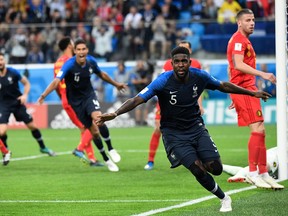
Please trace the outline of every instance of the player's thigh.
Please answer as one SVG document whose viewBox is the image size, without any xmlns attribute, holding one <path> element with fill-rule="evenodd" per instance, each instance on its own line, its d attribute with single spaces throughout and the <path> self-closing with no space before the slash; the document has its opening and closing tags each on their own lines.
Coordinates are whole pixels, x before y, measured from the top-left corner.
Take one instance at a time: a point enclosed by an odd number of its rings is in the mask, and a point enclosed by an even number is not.
<svg viewBox="0 0 288 216">
<path fill-rule="evenodd" d="M 203 163 L 209 162 L 214 160 L 218 160 L 220 157 L 219 151 L 218 151 L 217 147 L 212 138 L 209 134 L 207 130 L 204 130 L 197 142 L 197 154 L 199 158 L 202 162 Z"/>
<path fill-rule="evenodd" d="M 0 106 L 0 115 L 1 113 L 0 118 L 0 124 L 8 124 L 10 115 L 11 113 L 11 109 L 8 107 Z"/>
<path fill-rule="evenodd" d="M 231 95 L 237 114 L 238 118 L 238 125 L 241 126 L 247 126 L 253 123 L 258 122 L 263 122 L 264 120 L 261 106 L 260 99 L 245 95 Z"/>
<path fill-rule="evenodd" d="M 33 120 L 33 119 L 31 115 L 27 112 L 27 108 L 23 105 L 18 105 L 18 106 L 14 108 L 13 115 L 14 115 L 16 120 L 19 121 L 23 121 L 26 125 L 34 121 Z"/>
</svg>

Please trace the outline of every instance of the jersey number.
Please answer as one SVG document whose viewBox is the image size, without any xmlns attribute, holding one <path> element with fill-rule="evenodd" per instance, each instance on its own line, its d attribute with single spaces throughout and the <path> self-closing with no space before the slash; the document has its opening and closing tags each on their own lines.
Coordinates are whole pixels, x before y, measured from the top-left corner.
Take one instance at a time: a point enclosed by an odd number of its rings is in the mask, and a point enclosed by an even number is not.
<svg viewBox="0 0 288 216">
<path fill-rule="evenodd" d="M 80 76 L 76 75 L 75 74 L 74 79 L 75 82 L 79 82 L 80 78 Z"/>
<path fill-rule="evenodd" d="M 176 95 L 171 95 L 171 97 L 170 101 L 169 101 L 171 105 L 175 105 L 177 102 Z"/>
<path fill-rule="evenodd" d="M 99 109 L 100 108 L 100 104 L 99 104 L 98 100 L 93 100 L 94 106 L 95 104 L 95 109 Z"/>
</svg>

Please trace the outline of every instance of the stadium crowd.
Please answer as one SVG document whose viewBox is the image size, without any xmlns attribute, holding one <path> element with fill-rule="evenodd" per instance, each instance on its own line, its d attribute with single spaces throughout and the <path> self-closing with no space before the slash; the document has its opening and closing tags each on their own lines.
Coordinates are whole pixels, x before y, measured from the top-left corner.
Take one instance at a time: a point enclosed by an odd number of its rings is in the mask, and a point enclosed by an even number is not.
<svg viewBox="0 0 288 216">
<path fill-rule="evenodd" d="M 214 22 L 222 23 L 235 22 L 233 18 L 240 9 L 246 7 L 252 9 L 256 18 L 262 18 L 266 20 L 274 20 L 274 0 L 167 0 L 83 0 L 12 0 L 8 1 L 0 0 L 0 51 L 4 53 L 9 64 L 52 63 L 56 61 L 60 51 L 57 46 L 57 42 L 65 35 L 75 39 L 80 36 L 87 41 L 91 55 L 105 60 L 103 61 L 149 59 L 166 59 L 169 52 L 179 41 L 190 39 L 193 32 L 183 27 L 183 23 L 199 22 L 203 23 Z"/>
</svg>

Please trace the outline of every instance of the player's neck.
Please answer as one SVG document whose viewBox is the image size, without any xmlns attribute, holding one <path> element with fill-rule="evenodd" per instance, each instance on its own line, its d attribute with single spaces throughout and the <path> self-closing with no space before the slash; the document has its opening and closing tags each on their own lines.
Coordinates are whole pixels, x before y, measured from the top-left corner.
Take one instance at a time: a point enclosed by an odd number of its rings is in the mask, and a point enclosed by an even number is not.
<svg viewBox="0 0 288 216">
<path fill-rule="evenodd" d="M 2 76 L 2 77 L 6 75 L 6 67 L 3 67 L 3 69 L 0 69 L 0 76 Z"/>
<path fill-rule="evenodd" d="M 248 38 L 249 38 L 249 35 L 251 34 L 249 34 L 244 31 L 240 29 L 238 31 L 243 35 Z"/>
</svg>

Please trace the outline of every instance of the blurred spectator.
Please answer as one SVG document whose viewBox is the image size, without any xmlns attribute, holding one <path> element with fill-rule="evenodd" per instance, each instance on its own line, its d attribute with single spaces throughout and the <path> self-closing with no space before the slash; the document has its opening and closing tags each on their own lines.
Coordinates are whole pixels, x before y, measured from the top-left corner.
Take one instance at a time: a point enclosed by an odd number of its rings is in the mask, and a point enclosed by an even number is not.
<svg viewBox="0 0 288 216">
<path fill-rule="evenodd" d="M 132 74 L 131 75 L 131 82 L 134 86 L 136 92 L 140 92 L 145 87 L 152 81 L 152 75 L 154 71 L 149 71 L 149 66 L 146 62 L 142 60 L 138 60 Z M 135 109 L 135 115 L 136 125 L 147 125 L 147 120 L 149 108 L 150 103 L 148 102 L 143 104 L 142 104 Z"/>
<path fill-rule="evenodd" d="M 124 102 L 131 97 L 135 96 L 136 95 L 132 95 L 131 86 L 131 71 L 129 71 L 126 69 L 125 62 L 121 60 L 122 61 L 118 61 L 117 66 L 117 67 L 113 73 L 114 77 L 114 80 L 120 83 L 126 83 L 129 88 L 124 92 L 117 91 L 114 87 L 116 95 L 117 93 L 117 99 L 121 101 L 122 103 Z"/>
<path fill-rule="evenodd" d="M 192 19 L 199 20 L 197 19 L 202 19 L 204 16 L 204 10 L 202 2 L 202 0 L 194 0 L 194 2 L 192 6 L 190 12 L 191 10 Z"/>
<path fill-rule="evenodd" d="M 42 23 L 47 21 L 49 17 L 46 16 L 50 14 L 46 14 L 46 9 L 45 0 L 28 0 L 28 22 L 31 23 Z"/>
<path fill-rule="evenodd" d="M 29 50 L 26 62 L 28 64 L 39 64 L 44 63 L 44 55 L 43 53 L 36 43 L 34 43 L 30 45 L 30 50 Z"/>
<path fill-rule="evenodd" d="M 168 6 L 169 10 L 169 13 L 172 17 L 172 19 L 178 19 L 179 17 L 179 12 L 180 14 L 179 8 L 176 8 L 178 7 L 174 5 L 172 0 L 164 0 L 164 4 Z"/>
<path fill-rule="evenodd" d="M 104 21 L 107 21 L 109 19 L 111 11 L 111 7 L 110 3 L 107 2 L 107 0 L 101 0 L 100 4 L 97 8 L 96 14 Z"/>
<path fill-rule="evenodd" d="M 5 23 L 0 23 L 0 52 L 2 53 L 6 53 L 5 45 L 9 39 L 10 37 L 9 26 Z"/>
<path fill-rule="evenodd" d="M 158 2 L 157 0 L 149 0 L 149 2 L 153 10 L 158 14 L 162 13 L 161 12 L 161 7 Z"/>
<path fill-rule="evenodd" d="M 3 0 L 0 0 L 0 23 L 4 22 L 5 21 L 5 17 L 8 9 L 7 2 Z"/>
<path fill-rule="evenodd" d="M 122 45 L 123 35 L 123 22 L 124 18 L 123 16 L 116 6 L 112 6 L 111 8 L 111 12 L 109 17 L 109 21 L 114 27 L 114 36 L 116 40 L 117 44 L 116 48 L 118 49 L 116 50 L 120 50 L 124 47 Z"/>
<path fill-rule="evenodd" d="M 144 26 L 143 45 L 143 58 L 146 59 L 150 53 L 149 52 L 149 44 L 151 40 L 153 37 L 152 23 L 154 22 L 157 15 L 157 12 L 153 10 L 151 4 L 149 3 L 145 3 L 144 6 L 144 8 L 141 12 Z"/>
<path fill-rule="evenodd" d="M 164 19 L 168 21 L 169 20 L 174 20 L 175 18 L 176 17 L 172 14 L 171 13 L 169 9 L 169 5 L 167 4 L 163 4 L 161 8 L 161 14 L 164 18 Z"/>
<path fill-rule="evenodd" d="M 88 32 L 84 34 L 83 38 L 86 42 L 87 47 L 89 51 L 88 54 L 94 56 L 94 54 L 95 44 L 92 36 Z"/>
<path fill-rule="evenodd" d="M 78 5 L 77 3 L 78 9 L 77 7 L 78 11 L 78 16 L 77 16 L 79 20 L 79 21 L 83 21 L 84 20 L 84 16 L 86 12 L 88 5 L 89 0 L 78 0 Z M 72 4 L 73 6 L 75 5 L 73 4 Z"/>
<path fill-rule="evenodd" d="M 53 12 L 56 10 L 58 10 L 61 18 L 65 18 L 65 0 L 52 0 L 48 6 L 50 9 L 50 16 L 52 16 Z"/>
<path fill-rule="evenodd" d="M 5 21 L 10 24 L 19 24 L 23 22 L 26 22 L 27 18 L 26 7 L 27 7 L 26 0 L 12 0 L 9 2 L 8 9 L 8 10 L 6 14 Z"/>
<path fill-rule="evenodd" d="M 153 37 L 151 41 L 150 42 L 150 55 L 151 59 L 156 59 L 157 51 L 158 50 L 160 50 L 160 57 L 157 58 L 164 59 L 166 58 L 167 50 L 167 38 L 166 40 L 167 25 L 165 20 L 161 14 L 159 15 L 158 15 L 152 25 Z"/>
<path fill-rule="evenodd" d="M 84 16 L 84 21 L 87 22 L 91 22 L 95 16 L 96 14 L 96 6 L 95 2 L 90 0 L 88 4 L 88 6 Z"/>
<path fill-rule="evenodd" d="M 225 0 L 221 6 L 218 11 L 218 15 L 217 19 L 218 23 L 235 23 L 235 17 L 238 11 L 239 11 L 242 9 L 238 2 L 234 0 Z"/>
<path fill-rule="evenodd" d="M 204 18 L 211 19 L 216 19 L 217 17 L 217 9 L 218 11 L 216 4 L 215 6 L 214 0 L 206 0 L 206 3 L 204 9 Z"/>
<path fill-rule="evenodd" d="M 114 29 L 112 25 L 108 26 L 102 25 L 101 26 L 96 32 L 93 28 L 92 32 L 92 36 L 94 39 L 95 43 L 94 54 L 98 57 L 104 58 L 108 61 L 110 61 L 113 49 L 112 46 L 112 40 L 114 33 Z"/>
<path fill-rule="evenodd" d="M 142 26 L 143 28 L 142 21 L 142 16 L 138 11 L 137 7 L 135 6 L 131 6 L 130 8 L 130 12 L 125 16 L 124 21 L 124 25 L 125 33 L 126 33 L 124 41 L 125 41 L 124 48 L 129 52 L 125 55 L 127 55 L 129 59 L 135 59 L 135 58 L 138 53 L 137 53 L 139 45 L 139 36 Z"/>
<path fill-rule="evenodd" d="M 28 40 L 27 41 L 28 35 L 25 29 L 25 26 L 22 25 L 17 28 L 15 34 L 13 34 L 6 44 L 6 50 L 9 51 L 10 51 L 10 57 L 9 64 L 24 64 L 26 61 L 27 54 L 27 50 Z"/>
</svg>

